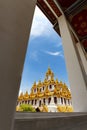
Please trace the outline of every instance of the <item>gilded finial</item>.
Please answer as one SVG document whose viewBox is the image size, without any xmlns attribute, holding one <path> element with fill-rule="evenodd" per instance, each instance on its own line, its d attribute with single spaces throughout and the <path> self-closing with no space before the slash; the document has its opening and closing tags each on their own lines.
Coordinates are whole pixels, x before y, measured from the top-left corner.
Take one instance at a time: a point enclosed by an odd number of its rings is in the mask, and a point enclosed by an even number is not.
<svg viewBox="0 0 87 130">
<path fill-rule="evenodd" d="M 34 81 L 34 85 L 36 85 L 36 81 Z"/>
<path fill-rule="evenodd" d="M 59 83 L 57 78 L 56 80 L 56 84 L 58 84 Z"/>
<path fill-rule="evenodd" d="M 28 99 L 29 97 L 28 91 L 26 91 L 24 95 L 24 99 Z"/>
<path fill-rule="evenodd" d="M 54 79 L 54 74 L 50 68 L 49 66 L 48 69 L 46 73 L 46 79 L 49 80 Z"/>
<path fill-rule="evenodd" d="M 59 82 L 62 83 L 62 81 Z"/>
<path fill-rule="evenodd" d="M 33 89 L 37 87 L 36 82 L 35 80 L 32 87 Z"/>
<path fill-rule="evenodd" d="M 40 79 L 37 86 L 38 87 L 42 87 L 42 84 Z"/>
</svg>

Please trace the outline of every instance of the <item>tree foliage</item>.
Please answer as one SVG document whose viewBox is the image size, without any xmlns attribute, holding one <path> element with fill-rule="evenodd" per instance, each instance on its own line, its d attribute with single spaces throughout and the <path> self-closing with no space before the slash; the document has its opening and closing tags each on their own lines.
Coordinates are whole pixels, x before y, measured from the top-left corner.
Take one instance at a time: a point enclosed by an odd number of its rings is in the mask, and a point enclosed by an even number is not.
<svg viewBox="0 0 87 130">
<path fill-rule="evenodd" d="M 20 110 L 30 112 L 36 112 L 35 108 L 32 107 L 32 105 L 26 104 L 21 104 L 20 106 Z"/>
</svg>

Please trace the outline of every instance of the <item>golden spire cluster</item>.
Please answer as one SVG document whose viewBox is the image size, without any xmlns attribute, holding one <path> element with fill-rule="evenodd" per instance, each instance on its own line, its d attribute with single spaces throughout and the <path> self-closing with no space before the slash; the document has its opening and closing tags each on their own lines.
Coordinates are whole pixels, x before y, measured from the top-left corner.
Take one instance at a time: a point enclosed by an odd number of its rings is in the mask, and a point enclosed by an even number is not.
<svg viewBox="0 0 87 130">
<path fill-rule="evenodd" d="M 62 81 L 59 82 L 57 78 L 55 81 L 54 76 L 54 74 L 49 67 L 46 73 L 46 76 L 43 82 L 39 81 L 37 85 L 35 81 L 31 89 L 31 93 L 29 94 L 27 90 L 24 94 L 22 93 L 20 94 L 18 98 L 18 101 L 25 100 L 30 100 L 36 98 L 37 98 L 37 99 L 41 97 L 46 97 L 50 96 L 54 95 L 52 96 L 56 95 L 58 97 L 62 97 L 67 99 L 71 99 L 71 95 L 70 91 L 65 83 L 62 83 Z M 53 91 L 49 91 L 48 87 L 51 85 L 54 85 L 54 90 Z"/>
</svg>

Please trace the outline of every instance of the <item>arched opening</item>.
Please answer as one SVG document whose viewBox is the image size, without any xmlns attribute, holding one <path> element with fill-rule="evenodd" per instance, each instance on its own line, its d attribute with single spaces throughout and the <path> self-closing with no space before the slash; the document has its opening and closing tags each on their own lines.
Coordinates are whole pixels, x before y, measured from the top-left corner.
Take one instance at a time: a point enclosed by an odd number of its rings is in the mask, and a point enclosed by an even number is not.
<svg viewBox="0 0 87 130">
<path fill-rule="evenodd" d="M 49 85 L 49 88 L 52 89 L 52 85 Z"/>
<path fill-rule="evenodd" d="M 28 105 L 30 102 L 30 100 L 28 100 Z"/>
<path fill-rule="evenodd" d="M 63 105 L 63 98 L 61 96 L 61 102 Z"/>
<path fill-rule="evenodd" d="M 48 103 L 49 105 L 51 101 L 51 97 L 49 97 L 48 99 Z"/>
<path fill-rule="evenodd" d="M 57 104 L 57 97 L 54 97 L 54 103 Z"/>
<path fill-rule="evenodd" d="M 45 105 L 45 99 L 44 97 L 43 102 Z"/>
<path fill-rule="evenodd" d="M 32 106 L 34 102 L 34 101 L 33 99 L 32 102 Z"/>
<path fill-rule="evenodd" d="M 35 106 L 37 104 L 37 100 L 35 98 Z"/>
<path fill-rule="evenodd" d="M 39 107 L 41 107 L 41 99 L 39 102 Z"/>
<path fill-rule="evenodd" d="M 64 102 L 66 106 L 66 99 L 64 97 Z"/>
</svg>

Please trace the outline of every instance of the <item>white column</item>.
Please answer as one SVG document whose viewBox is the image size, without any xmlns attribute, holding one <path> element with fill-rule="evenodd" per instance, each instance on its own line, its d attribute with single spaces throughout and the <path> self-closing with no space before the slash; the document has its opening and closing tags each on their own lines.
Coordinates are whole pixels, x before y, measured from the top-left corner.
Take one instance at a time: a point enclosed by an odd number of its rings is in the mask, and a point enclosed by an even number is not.
<svg viewBox="0 0 87 130">
<path fill-rule="evenodd" d="M 86 74 L 87 77 L 87 61 L 83 51 L 81 47 L 80 43 L 76 43 L 76 46 L 78 50 L 80 56 L 84 69 L 84 70 Z"/>
<path fill-rule="evenodd" d="M 52 85 L 52 90 L 54 90 L 54 85 Z"/>
<path fill-rule="evenodd" d="M 72 105 L 72 103 L 71 99 L 69 99 L 70 105 Z"/>
<path fill-rule="evenodd" d="M 36 106 L 39 107 L 39 99 L 37 99 L 37 102 Z"/>
<path fill-rule="evenodd" d="M 63 105 L 65 105 L 65 102 L 63 97 Z"/>
<path fill-rule="evenodd" d="M 15 111 L 17 98 L 20 84 L 23 66 L 26 52 L 29 35 L 29 31 L 30 32 L 33 15 L 36 2 L 36 0 L 0 0 L 0 105 L 1 103 L 0 112 L 0 130 L 13 130 L 13 125 Z"/>
<path fill-rule="evenodd" d="M 29 100 L 28 99 L 28 104 L 30 104 Z"/>
<path fill-rule="evenodd" d="M 86 83 L 85 83 L 81 68 L 79 62 L 75 48 L 73 39 L 72 38 L 71 34 L 66 21 L 65 17 L 63 15 L 58 18 L 58 19 L 60 31 L 63 44 L 64 53 L 65 55 L 66 63 L 68 74 L 69 79 L 70 83 L 71 92 L 72 94 L 72 98 L 74 110 L 76 113 L 76 111 L 79 112 L 87 112 L 87 102 L 84 101 L 87 99 L 87 92 Z"/>
<path fill-rule="evenodd" d="M 55 105 L 54 101 L 54 97 L 52 96 L 51 95 L 51 100 L 50 105 Z"/>
<path fill-rule="evenodd" d="M 67 98 L 66 101 L 66 105 L 69 105 L 68 100 Z"/>
<path fill-rule="evenodd" d="M 57 105 L 61 104 L 60 103 L 60 99 L 61 98 L 57 97 Z"/>
<path fill-rule="evenodd" d="M 46 98 L 45 101 L 46 101 L 46 105 L 48 105 L 48 98 Z"/>
<path fill-rule="evenodd" d="M 58 105 L 61 105 L 61 98 L 58 97 Z"/>
<path fill-rule="evenodd" d="M 57 106 L 58 104 L 58 96 L 57 98 Z"/>
</svg>

